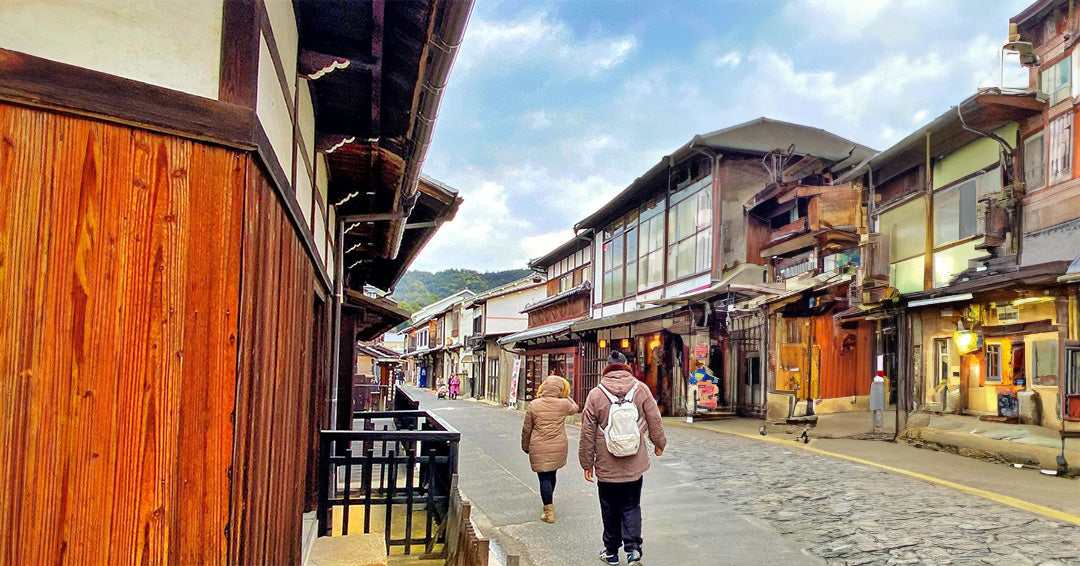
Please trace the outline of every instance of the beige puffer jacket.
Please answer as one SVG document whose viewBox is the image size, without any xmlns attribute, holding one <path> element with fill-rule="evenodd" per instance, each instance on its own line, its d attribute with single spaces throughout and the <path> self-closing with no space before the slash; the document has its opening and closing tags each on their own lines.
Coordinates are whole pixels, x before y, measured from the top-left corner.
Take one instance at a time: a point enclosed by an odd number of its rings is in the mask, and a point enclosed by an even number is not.
<svg viewBox="0 0 1080 566">
<path fill-rule="evenodd" d="M 556 470 L 566 465 L 568 444 L 565 429 L 565 417 L 578 413 L 579 407 L 572 399 L 563 396 L 568 393 L 565 386 L 567 382 L 559 376 L 548 376 L 542 384 L 536 398 L 530 402 L 526 413 L 522 431 L 522 449 L 529 454 L 531 467 L 534 472 L 544 472 Z"/>
</svg>

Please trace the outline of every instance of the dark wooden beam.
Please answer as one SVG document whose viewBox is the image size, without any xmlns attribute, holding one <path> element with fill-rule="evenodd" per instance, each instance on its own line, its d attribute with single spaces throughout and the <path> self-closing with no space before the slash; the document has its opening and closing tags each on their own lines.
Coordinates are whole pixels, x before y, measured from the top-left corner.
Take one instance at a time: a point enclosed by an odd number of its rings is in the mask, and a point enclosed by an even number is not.
<svg viewBox="0 0 1080 566">
<path fill-rule="evenodd" d="M 247 150 L 254 149 L 253 125 L 255 120 L 253 110 L 170 89 L 0 48 L 0 100 L 36 107 L 62 111 Z"/>
<path fill-rule="evenodd" d="M 219 93 L 218 97 L 220 101 L 249 108 L 255 108 L 256 104 L 258 73 L 259 35 L 257 19 L 256 0 L 225 0 L 223 11 L 221 56 L 219 78 Z"/>
<path fill-rule="evenodd" d="M 381 68 L 381 59 L 372 58 L 366 61 L 362 61 L 357 59 L 320 53 L 308 50 L 301 50 L 298 60 L 298 67 L 297 71 L 301 76 L 310 80 L 317 80 L 333 72 L 348 68 L 354 70 L 358 69 L 373 72 Z"/>
<path fill-rule="evenodd" d="M 1020 96 L 996 94 L 981 94 L 976 96 L 975 101 L 980 104 L 987 105 L 1003 105 L 1032 111 L 1031 115 L 1041 112 L 1046 108 L 1046 103 L 1038 100 L 1033 96 Z"/>
<path fill-rule="evenodd" d="M 372 0 L 371 6 L 372 10 L 372 37 L 371 54 L 373 59 L 379 62 L 372 70 L 371 118 L 372 132 L 376 134 L 381 134 L 380 122 L 381 118 L 382 68 L 384 33 L 385 29 L 385 0 Z"/>
</svg>

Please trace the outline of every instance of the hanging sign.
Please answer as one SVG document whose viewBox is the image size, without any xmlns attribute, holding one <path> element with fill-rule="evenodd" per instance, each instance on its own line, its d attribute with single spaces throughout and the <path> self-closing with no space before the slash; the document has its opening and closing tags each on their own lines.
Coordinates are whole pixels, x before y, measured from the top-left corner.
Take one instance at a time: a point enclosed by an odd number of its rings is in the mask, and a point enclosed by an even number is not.
<svg viewBox="0 0 1080 566">
<path fill-rule="evenodd" d="M 511 374 L 511 381 L 508 408 L 512 408 L 517 404 L 518 386 L 518 376 L 521 364 L 521 357 L 515 357 Z"/>
</svg>

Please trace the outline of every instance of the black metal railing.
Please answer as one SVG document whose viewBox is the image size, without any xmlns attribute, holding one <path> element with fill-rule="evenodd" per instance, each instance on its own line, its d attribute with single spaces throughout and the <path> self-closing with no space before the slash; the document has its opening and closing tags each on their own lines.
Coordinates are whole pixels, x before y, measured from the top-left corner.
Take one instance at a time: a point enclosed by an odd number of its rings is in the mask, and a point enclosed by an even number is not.
<svg viewBox="0 0 1080 566">
<path fill-rule="evenodd" d="M 404 554 L 411 554 L 413 546 L 422 545 L 429 555 L 444 538 L 453 476 L 457 473 L 459 432 L 431 413 L 415 409 L 354 413 L 354 430 L 325 430 L 320 433 L 318 525 L 319 536 L 330 536 L 334 531 L 335 514 L 340 521 L 339 534 L 345 535 L 359 526 L 349 522 L 359 511 L 363 534 L 382 529 L 388 551 L 393 546 L 404 546 Z M 416 403 L 399 387 L 395 392 L 395 406 Z"/>
</svg>

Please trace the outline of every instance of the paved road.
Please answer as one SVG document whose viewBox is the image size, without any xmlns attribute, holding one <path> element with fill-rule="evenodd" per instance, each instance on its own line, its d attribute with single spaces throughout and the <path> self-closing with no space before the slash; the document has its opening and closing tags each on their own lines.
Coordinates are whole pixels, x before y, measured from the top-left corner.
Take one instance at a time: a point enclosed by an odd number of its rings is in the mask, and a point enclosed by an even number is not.
<svg viewBox="0 0 1080 566">
<path fill-rule="evenodd" d="M 1080 528 L 948 488 L 867 466 L 793 448 L 699 430 L 668 427 L 668 449 L 646 475 L 643 499 L 645 563 L 651 566 L 694 564 L 844 564 L 848 565 L 941 564 L 1080 565 Z M 536 479 L 519 444 L 522 413 L 466 401 L 441 401 L 421 393 L 422 406 L 439 414 L 462 432 L 460 482 L 464 491 L 491 523 L 480 527 L 509 552 L 522 555 L 524 563 L 542 566 L 597 564 L 601 529 L 595 487 L 584 481 L 572 453 L 567 467 L 560 471 L 555 501 L 557 521 L 553 526 L 539 522 L 540 504 Z M 577 427 L 568 427 L 573 453 L 577 442 Z"/>
</svg>

